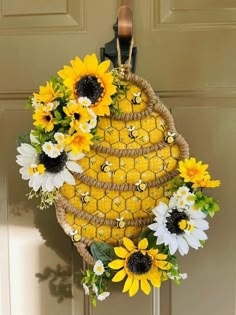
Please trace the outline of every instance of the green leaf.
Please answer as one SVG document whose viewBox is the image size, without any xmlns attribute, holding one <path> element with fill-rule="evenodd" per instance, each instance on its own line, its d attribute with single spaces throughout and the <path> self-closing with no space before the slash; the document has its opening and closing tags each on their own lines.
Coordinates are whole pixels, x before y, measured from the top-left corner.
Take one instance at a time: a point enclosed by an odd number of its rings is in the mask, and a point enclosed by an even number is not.
<svg viewBox="0 0 236 315">
<path fill-rule="evenodd" d="M 100 260 L 102 261 L 104 265 L 106 265 L 111 261 L 115 259 L 115 254 L 113 246 L 110 245 L 102 242 L 95 242 L 91 245 L 90 249 L 93 256 L 96 260 Z"/>
<path fill-rule="evenodd" d="M 60 121 L 62 118 L 61 113 L 60 115 L 59 111 L 56 110 L 55 112 L 54 110 L 54 114 L 57 120 Z"/>
<path fill-rule="evenodd" d="M 31 144 L 30 137 L 30 133 L 25 133 L 21 135 L 17 138 L 16 143 L 17 147 L 18 147 L 23 143 Z"/>
</svg>

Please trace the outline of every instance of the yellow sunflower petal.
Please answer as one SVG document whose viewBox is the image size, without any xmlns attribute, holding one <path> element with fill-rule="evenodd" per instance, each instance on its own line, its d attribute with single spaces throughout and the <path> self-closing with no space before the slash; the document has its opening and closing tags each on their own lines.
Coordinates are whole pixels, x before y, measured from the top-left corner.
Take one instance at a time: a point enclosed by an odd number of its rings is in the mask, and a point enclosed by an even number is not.
<svg viewBox="0 0 236 315">
<path fill-rule="evenodd" d="M 99 63 L 98 70 L 97 72 L 101 75 L 107 71 L 110 66 L 110 60 L 107 60 L 105 61 L 100 64 Z"/>
<path fill-rule="evenodd" d="M 130 288 L 133 282 L 133 277 L 129 277 L 129 275 L 125 282 L 124 287 L 122 292 L 124 293 L 128 291 L 129 291 Z"/>
<path fill-rule="evenodd" d="M 162 253 L 158 254 L 154 257 L 157 259 L 160 260 L 164 260 L 168 257 L 167 256 L 166 254 L 160 254 Z"/>
<path fill-rule="evenodd" d="M 114 250 L 116 255 L 121 258 L 126 258 L 127 254 L 128 256 L 128 251 L 123 247 L 115 247 Z"/>
<path fill-rule="evenodd" d="M 124 260 L 119 259 L 115 259 L 117 260 L 114 260 L 107 265 L 112 269 L 118 270 L 119 269 L 123 267 L 124 267 Z"/>
<path fill-rule="evenodd" d="M 152 256 L 156 258 L 158 254 L 158 249 L 153 249 L 153 248 L 149 250 L 148 249 L 148 253 L 151 257 Z"/>
<path fill-rule="evenodd" d="M 136 248 L 133 242 L 128 238 L 124 237 L 123 239 L 123 243 L 124 245 L 127 249 L 127 250 L 131 252 Z"/>
<path fill-rule="evenodd" d="M 113 282 L 118 282 L 122 281 L 125 277 L 126 276 L 126 272 L 124 268 L 122 269 L 116 273 L 114 277 L 112 279 Z"/>
<path fill-rule="evenodd" d="M 81 76 L 86 73 L 86 68 L 82 60 L 78 57 L 74 58 L 76 59 L 70 61 L 73 68 L 77 76 Z"/>
<path fill-rule="evenodd" d="M 97 58 L 95 54 L 91 54 L 93 55 L 86 55 L 84 59 L 84 63 L 86 67 L 88 73 L 92 73 L 93 74 L 97 73 L 98 66 L 98 62 Z"/>
<path fill-rule="evenodd" d="M 133 281 L 133 282 L 129 290 L 129 296 L 131 297 L 135 295 L 138 291 L 139 287 L 139 280 L 138 280 L 134 278 Z"/>
<path fill-rule="evenodd" d="M 143 279 L 141 281 L 141 288 L 143 292 L 147 295 L 149 295 L 151 291 L 151 288 L 149 283 L 147 279 L 143 277 Z"/>
<path fill-rule="evenodd" d="M 143 250 L 147 249 L 148 245 L 148 241 L 147 238 L 145 238 L 141 240 L 138 244 L 138 248 L 139 250 Z"/>
<path fill-rule="evenodd" d="M 166 261 L 155 261 L 155 265 L 160 268 L 164 270 L 169 270 L 171 268 L 171 264 Z"/>
<path fill-rule="evenodd" d="M 160 287 L 161 283 L 161 280 L 160 273 L 156 271 L 154 272 L 153 272 L 149 275 L 149 279 L 154 287 Z"/>
</svg>

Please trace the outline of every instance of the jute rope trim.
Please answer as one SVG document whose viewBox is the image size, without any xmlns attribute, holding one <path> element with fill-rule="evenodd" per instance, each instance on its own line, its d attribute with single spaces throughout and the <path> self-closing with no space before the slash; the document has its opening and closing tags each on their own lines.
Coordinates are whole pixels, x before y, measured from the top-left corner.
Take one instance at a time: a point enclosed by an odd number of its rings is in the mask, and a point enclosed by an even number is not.
<svg viewBox="0 0 236 315">
<path fill-rule="evenodd" d="M 70 204 L 68 200 L 62 196 L 59 198 L 56 203 L 56 208 L 62 217 L 61 218 L 61 222 L 63 222 L 67 224 L 65 218 L 65 212 L 73 213 L 76 217 L 83 219 L 89 222 L 90 223 L 98 225 L 106 225 L 112 227 L 116 227 L 117 225 L 117 220 L 113 219 L 108 219 L 99 217 L 89 213 Z M 153 222 L 153 215 L 151 214 L 152 215 L 147 215 L 147 217 L 134 219 L 132 220 L 124 220 L 125 224 L 125 227 L 130 226 L 136 226 L 134 227 L 144 226 L 149 224 Z"/>
<path fill-rule="evenodd" d="M 114 118 L 117 120 L 123 120 L 127 121 L 132 120 L 139 120 L 150 115 L 153 111 L 153 107 L 158 101 L 154 92 L 150 84 L 146 81 L 138 76 L 134 74 L 129 72 L 130 73 L 125 74 L 125 81 L 130 82 L 134 84 L 140 88 L 147 96 L 149 101 L 145 110 L 141 112 L 123 113 L 121 114 L 113 113 L 109 116 L 113 119 Z"/>
<path fill-rule="evenodd" d="M 135 184 L 131 184 L 127 183 L 121 184 L 111 183 L 98 181 L 98 180 L 86 175 L 82 174 L 74 174 L 82 183 L 87 185 L 106 190 L 121 191 L 135 191 L 137 190 L 137 186 Z M 178 175 L 178 171 L 177 169 L 172 171 L 161 177 L 147 183 L 145 183 L 147 187 L 147 188 L 154 187 L 158 187 L 162 185 L 173 178 Z"/>
<path fill-rule="evenodd" d="M 102 153 L 108 154 L 120 157 L 135 157 L 144 155 L 160 150 L 164 148 L 169 145 L 166 142 L 162 141 L 154 145 L 151 145 L 147 147 L 143 147 L 136 149 L 121 149 L 111 148 L 99 145 L 100 144 L 93 144 L 91 147 L 91 149 L 97 152 Z M 181 136 L 177 135 L 176 138 L 176 143 L 178 142 Z M 168 129 L 168 131 L 173 132 L 175 131 Z"/>
</svg>

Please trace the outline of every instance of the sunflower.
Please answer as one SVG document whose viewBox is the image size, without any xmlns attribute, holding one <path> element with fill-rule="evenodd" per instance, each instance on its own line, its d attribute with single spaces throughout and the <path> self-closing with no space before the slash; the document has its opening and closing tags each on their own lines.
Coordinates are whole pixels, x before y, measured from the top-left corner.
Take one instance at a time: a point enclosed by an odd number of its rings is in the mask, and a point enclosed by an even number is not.
<svg viewBox="0 0 236 315">
<path fill-rule="evenodd" d="M 180 175 L 184 180 L 186 182 L 193 182 L 197 180 L 207 174 L 209 173 L 205 170 L 207 170 L 208 166 L 207 164 L 202 164 L 202 161 L 198 161 L 198 163 L 195 158 L 192 158 L 188 159 L 183 160 L 185 161 L 180 161 L 179 164 L 179 169 Z"/>
<path fill-rule="evenodd" d="M 73 132 L 74 130 L 79 131 L 80 129 L 81 124 L 88 123 L 92 117 L 89 112 L 87 108 L 82 106 L 82 105 L 74 101 L 70 101 L 66 107 L 63 107 L 63 110 L 67 116 L 71 118 L 70 127 L 71 125 L 71 131 Z"/>
<path fill-rule="evenodd" d="M 33 119 L 36 121 L 33 123 L 36 127 L 40 127 L 44 129 L 45 129 L 46 132 L 49 132 L 53 130 L 54 126 L 54 117 L 51 111 L 48 111 L 46 110 L 44 105 L 38 105 L 40 106 L 36 109 L 34 114 L 33 115 Z"/>
<path fill-rule="evenodd" d="M 51 81 L 47 81 L 46 84 L 46 86 L 40 86 L 39 91 L 39 93 L 33 93 L 35 101 L 38 103 L 42 103 L 46 104 L 47 103 L 52 102 L 57 98 L 62 96 L 61 92 L 55 90 Z"/>
<path fill-rule="evenodd" d="M 69 152 L 71 150 L 75 155 L 79 153 L 80 152 L 85 152 L 83 151 L 89 152 L 90 150 L 90 145 L 94 143 L 90 140 L 93 138 L 93 135 L 89 133 L 77 132 L 72 135 L 73 136 L 67 135 L 65 138 L 65 142 L 66 148 Z"/>
<path fill-rule="evenodd" d="M 138 244 L 138 249 L 130 239 L 123 237 L 123 243 L 124 247 L 115 247 L 114 249 L 117 256 L 122 259 L 117 259 L 110 262 L 108 266 L 112 269 L 119 270 L 115 275 L 112 280 L 114 282 L 118 282 L 123 280 L 127 275 L 127 278 L 124 285 L 123 292 L 129 291 L 129 296 L 131 297 L 135 295 L 138 291 L 140 285 L 142 291 L 147 295 L 151 292 L 151 288 L 150 283 L 155 287 L 160 287 L 161 283 L 162 270 L 169 270 L 172 266 L 167 260 L 167 255 L 159 252 L 158 249 L 148 249 L 148 240 L 145 238 L 141 240 Z"/>
<path fill-rule="evenodd" d="M 73 92 L 74 99 L 77 99 L 81 97 L 87 97 L 91 102 L 91 107 L 96 115 L 102 116 L 110 114 L 109 106 L 112 102 L 111 96 L 116 92 L 116 88 L 113 84 L 113 75 L 107 71 L 110 65 L 110 61 L 107 60 L 99 64 L 96 55 L 92 54 L 93 55 L 88 55 L 84 58 L 84 62 L 78 57 L 71 61 L 72 67 L 68 66 L 65 66 L 64 69 L 59 71 L 58 74 L 64 81 L 64 85 Z"/>
</svg>

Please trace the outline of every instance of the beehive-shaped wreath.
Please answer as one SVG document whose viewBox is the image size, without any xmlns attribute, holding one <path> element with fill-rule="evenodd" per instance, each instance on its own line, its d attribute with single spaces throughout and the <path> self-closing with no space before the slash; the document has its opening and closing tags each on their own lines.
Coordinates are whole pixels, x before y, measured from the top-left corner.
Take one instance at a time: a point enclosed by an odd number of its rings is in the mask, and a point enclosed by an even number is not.
<svg viewBox="0 0 236 315">
<path fill-rule="evenodd" d="M 62 197 L 57 203 L 57 217 L 67 234 L 73 228 L 72 238 L 79 248 L 82 243 L 89 245 L 94 241 L 102 241 L 116 246 L 124 236 L 136 241 L 141 232 L 153 221 L 153 209 L 161 201 L 165 201 L 168 197 L 168 182 L 178 174 L 177 167 L 178 161 L 188 157 L 188 147 L 182 136 L 177 133 L 172 117 L 169 111 L 156 96 L 151 86 L 144 80 L 132 73 L 127 73 L 124 78 L 124 85 L 122 91 L 118 90 L 116 97 L 117 111 L 108 117 L 101 117 L 98 123 L 96 135 L 100 138 L 99 143 L 93 144 L 89 153 L 79 162 L 83 169 L 83 173 L 77 175 L 76 186 L 65 184 L 61 190 Z"/>
<path fill-rule="evenodd" d="M 151 286 L 159 287 L 163 281 L 170 279 L 176 282 L 186 278 L 186 274 L 180 272 L 175 252 L 186 255 L 191 247 L 197 249 L 203 245 L 207 238 L 205 231 L 210 226 L 206 220 L 207 215 L 212 217 L 220 208 L 215 199 L 203 194 L 203 188 L 214 188 L 220 185 L 220 180 L 212 180 L 207 170 L 208 166 L 193 158 L 188 159 L 188 146 L 182 136 L 177 133 L 171 114 L 156 96 L 150 85 L 144 80 L 128 71 L 128 65 L 109 71 L 110 61 L 99 62 L 94 54 L 85 56 L 84 61 L 77 57 L 71 61 L 71 67 L 67 66 L 58 72 L 59 77 L 47 81 L 46 86 L 40 86 L 39 93 L 34 93 L 27 105 L 33 110 L 34 130 L 18 138 L 17 163 L 21 166 L 20 171 L 23 179 L 28 181 L 31 191 L 27 197 L 40 197 L 40 209 L 55 205 L 58 222 L 71 238 L 78 251 L 89 265 L 82 280 L 83 287 L 94 305 L 111 295 L 106 286 L 110 280 L 117 282 L 125 280 L 123 292 L 128 292 L 132 298 L 140 288 L 146 294 L 151 293 Z"/>
</svg>

